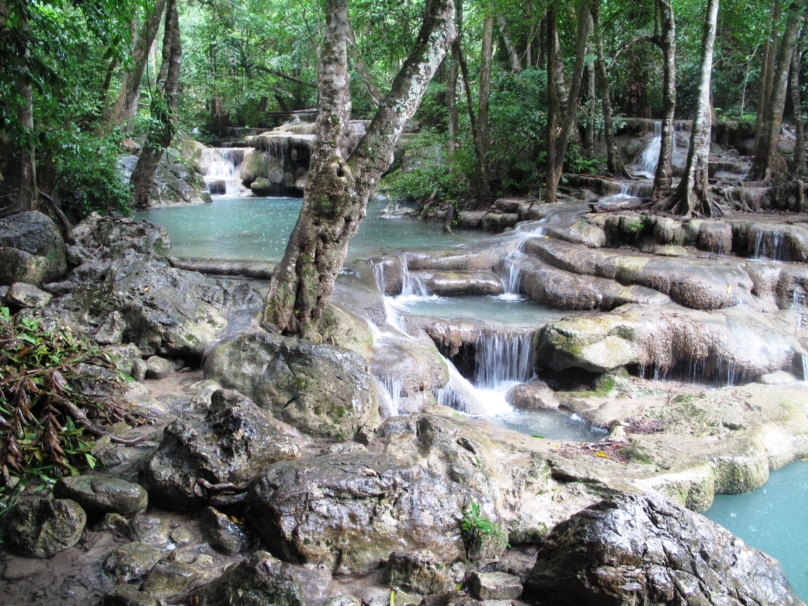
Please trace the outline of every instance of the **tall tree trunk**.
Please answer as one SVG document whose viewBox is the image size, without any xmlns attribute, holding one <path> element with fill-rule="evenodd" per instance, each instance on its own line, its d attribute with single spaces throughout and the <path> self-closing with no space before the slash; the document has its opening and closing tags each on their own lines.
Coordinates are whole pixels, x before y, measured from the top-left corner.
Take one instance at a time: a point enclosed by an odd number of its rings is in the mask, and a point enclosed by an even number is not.
<svg viewBox="0 0 808 606">
<path fill-rule="evenodd" d="M 125 73 L 115 104 L 105 110 L 103 133 L 108 135 L 116 126 L 133 121 L 137 111 L 137 104 L 140 86 L 149 56 L 149 52 L 156 36 L 165 10 L 167 0 L 155 0 L 153 10 L 146 15 L 140 31 L 136 34 L 131 60 L 132 69 Z"/>
<path fill-rule="evenodd" d="M 786 27 L 779 45 L 777 60 L 772 86 L 772 93 L 767 102 L 766 112 L 749 179 L 752 180 L 765 181 L 778 177 L 785 167 L 785 163 L 779 153 L 779 143 L 788 82 L 788 75 L 792 52 L 796 38 L 800 20 L 800 7 L 795 3 L 790 6 Z"/>
<path fill-rule="evenodd" d="M 665 210 L 672 207 L 673 213 L 690 217 L 694 212 L 703 215 L 711 215 L 711 204 L 707 196 L 708 180 L 708 164 L 711 139 L 712 107 L 710 102 L 711 94 L 711 77 L 719 0 L 708 0 L 706 18 L 704 27 L 700 68 L 699 93 L 695 118 L 693 124 L 689 152 L 685 172 L 675 194 L 667 201 L 660 202 L 655 205 L 654 210 Z"/>
<path fill-rule="evenodd" d="M 554 67 L 556 72 L 556 86 L 558 90 L 560 118 L 562 124 L 565 119 L 569 96 L 569 93 L 566 82 L 564 68 L 564 59 L 558 32 L 558 25 L 556 22 L 556 29 L 553 38 L 555 45 L 555 56 L 556 58 Z"/>
<path fill-rule="evenodd" d="M 174 125 L 177 103 L 177 94 L 182 51 L 180 37 L 177 0 L 168 0 L 166 8 L 165 27 L 162 55 L 162 62 L 157 84 L 152 93 L 151 113 L 157 124 L 149 132 L 137 163 L 130 180 L 134 193 L 135 204 L 137 208 L 147 208 L 151 202 L 150 196 L 152 181 L 164 151 L 170 145 L 174 132 Z"/>
<path fill-rule="evenodd" d="M 594 156 L 594 142 L 596 107 L 596 85 L 595 64 L 593 59 L 586 63 L 587 80 L 586 96 L 587 120 L 584 135 L 584 140 L 583 145 L 585 154 L 589 157 Z M 582 14 L 580 18 L 585 18 L 589 19 L 589 27 L 590 33 L 593 29 L 593 22 L 591 12 L 586 15 Z M 587 48 L 586 54 L 590 55 L 592 50 L 591 43 Z"/>
<path fill-rule="evenodd" d="M 454 151 L 457 147 L 457 137 L 459 130 L 459 117 L 457 101 L 457 85 L 460 68 L 460 52 L 454 43 L 451 48 L 451 60 L 447 88 L 448 123 L 449 135 L 450 149 Z M 455 4 L 455 17 L 457 32 L 456 42 L 461 37 L 463 21 L 463 9 L 462 0 Z"/>
<path fill-rule="evenodd" d="M 350 239 L 354 236 L 366 211 L 367 202 L 382 174 L 390 167 L 395 146 L 405 125 L 414 114 L 433 75 L 440 65 L 455 36 L 452 0 L 428 0 L 421 29 L 414 47 L 395 79 L 390 92 L 382 101 L 365 136 L 347 160 L 341 157 L 340 143 L 350 112 L 349 83 L 346 48 L 347 0 L 326 0 L 327 23 L 320 63 L 318 114 L 315 143 L 301 211 L 282 260 L 276 267 L 271 280 L 262 321 L 265 327 L 286 334 L 298 334 L 313 340 L 319 340 L 318 326 L 323 310 L 331 297 L 336 279 L 346 256 Z"/>
<path fill-rule="evenodd" d="M 483 154 L 483 161 L 488 146 L 489 108 L 491 73 L 493 50 L 493 32 L 494 26 L 493 5 L 488 5 L 488 14 L 483 24 L 481 52 L 481 62 L 479 84 L 478 117 L 478 122 Z M 485 194 L 488 188 L 486 179 Z"/>
<path fill-rule="evenodd" d="M 567 105 L 562 129 L 556 142 L 556 149 L 554 155 L 554 165 L 548 169 L 547 189 L 545 198 L 546 202 L 555 202 L 559 182 L 562 174 L 564 161 L 570 137 L 577 118 L 577 107 L 585 61 L 586 45 L 589 29 L 589 13 L 588 2 L 584 0 L 581 5 L 577 27 L 576 53 L 575 64 L 568 94 Z M 548 89 L 550 84 L 548 78 Z"/>
<path fill-rule="evenodd" d="M 548 27 L 546 13 L 545 16 L 540 19 L 539 28 L 539 33 L 538 56 L 535 65 L 538 67 L 547 65 L 547 54 L 549 47 L 547 43 L 547 33 Z"/>
<path fill-rule="evenodd" d="M 556 182 L 554 172 L 557 166 L 556 157 L 556 143 L 558 132 L 558 110 L 559 106 L 556 63 L 556 51 L 557 25 L 556 18 L 555 5 L 552 1 L 547 10 L 545 21 L 546 25 L 547 92 L 548 97 L 547 112 L 547 120 L 545 136 L 546 158 L 545 187 L 545 202 L 555 202 L 556 196 L 556 187 L 551 188 L 551 183 Z"/>
<path fill-rule="evenodd" d="M 372 76 L 365 63 L 359 51 L 353 30 L 349 20 L 348 25 L 348 48 L 355 66 L 365 83 L 369 94 L 375 106 L 378 107 L 381 100 L 381 94 L 374 82 Z"/>
<path fill-rule="evenodd" d="M 20 184 L 17 202 L 24 208 L 32 210 L 38 205 L 38 194 L 36 176 L 36 152 L 33 113 L 33 94 L 31 82 L 27 80 L 19 79 L 17 86 L 18 93 L 22 101 L 18 107 L 18 118 L 24 139 L 20 149 Z M 23 32 L 20 39 L 26 40 L 21 62 L 27 62 L 31 53 L 27 43 L 28 33 L 28 22 L 25 10 L 18 11 L 22 22 L 20 28 Z"/>
<path fill-rule="evenodd" d="M 758 146 L 762 137 L 765 118 L 769 101 L 771 97 L 774 78 L 775 67 L 782 7 L 781 0 L 774 0 L 771 15 L 769 34 L 765 42 L 756 115 L 755 144 L 755 154 L 757 154 Z"/>
<path fill-rule="evenodd" d="M 660 15 L 661 27 L 660 35 L 654 38 L 654 42 L 659 46 L 663 53 L 663 115 L 660 154 L 654 180 L 652 195 L 652 201 L 657 202 L 667 197 L 671 191 L 673 175 L 672 160 L 675 131 L 674 123 L 676 99 L 675 78 L 675 56 L 676 50 L 675 23 L 672 0 L 656 0 L 656 5 Z"/>
<path fill-rule="evenodd" d="M 618 177 L 629 177 L 627 172 L 616 148 L 614 131 L 613 126 L 609 79 L 604 54 L 602 36 L 600 25 L 601 0 L 594 0 L 592 7 L 592 13 L 597 59 L 598 76 L 602 100 L 602 106 L 607 155 L 607 163 L 609 174 Z"/>
<path fill-rule="evenodd" d="M 517 75 L 521 70 L 521 66 L 518 54 L 514 45 L 508 33 L 506 20 L 504 16 L 498 15 L 497 21 L 510 62 L 511 71 Z"/>
<path fill-rule="evenodd" d="M 791 83 L 792 104 L 794 108 L 794 113 L 796 133 L 795 150 L 791 168 L 791 175 L 796 178 L 808 175 L 808 166 L 806 162 L 806 147 L 805 130 L 800 82 L 800 71 L 805 38 L 808 30 L 808 25 L 803 25 L 799 39 L 792 53 L 791 74 Z"/>
</svg>

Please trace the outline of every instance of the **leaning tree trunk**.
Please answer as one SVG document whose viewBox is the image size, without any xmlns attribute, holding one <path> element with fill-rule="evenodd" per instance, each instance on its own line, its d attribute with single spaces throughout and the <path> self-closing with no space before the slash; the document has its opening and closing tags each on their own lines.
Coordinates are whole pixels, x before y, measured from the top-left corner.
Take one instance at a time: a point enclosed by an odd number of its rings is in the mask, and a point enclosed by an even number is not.
<svg viewBox="0 0 808 606">
<path fill-rule="evenodd" d="M 166 0 L 155 0 L 153 10 L 147 13 L 141 31 L 136 34 L 131 60 L 132 69 L 125 73 L 115 104 L 110 107 L 105 111 L 103 132 L 107 134 L 118 125 L 129 122 L 134 119 L 137 112 L 137 104 L 140 86 L 147 63 L 150 49 L 158 32 L 166 5 Z"/>
<path fill-rule="evenodd" d="M 600 24 L 601 0 L 594 0 L 592 7 L 593 26 L 597 56 L 597 67 L 602 99 L 602 106 L 607 155 L 607 165 L 609 173 L 616 177 L 629 177 L 624 165 L 620 157 L 616 147 L 613 127 L 609 80 L 604 54 Z"/>
<path fill-rule="evenodd" d="M 506 20 L 504 16 L 498 15 L 497 21 L 504 44 L 509 58 L 511 71 L 517 75 L 521 70 L 521 66 L 518 54 L 514 45 L 508 33 Z"/>
<path fill-rule="evenodd" d="M 654 38 L 654 42 L 659 46 L 663 53 L 663 114 L 660 153 L 654 179 L 652 194 L 652 200 L 657 202 L 668 196 L 671 191 L 673 175 L 672 159 L 675 133 L 674 121 L 676 100 L 675 77 L 675 56 L 676 50 L 675 23 L 672 0 L 656 0 L 661 22 L 661 31 L 659 36 Z"/>
<path fill-rule="evenodd" d="M 576 55 L 574 68 L 567 100 L 567 105 L 562 128 L 558 138 L 555 142 L 556 146 L 552 167 L 548 166 L 547 177 L 547 188 L 545 198 L 546 202 L 555 202 L 559 183 L 562 174 L 564 161 L 570 137 L 577 118 L 577 107 L 585 61 L 586 47 L 589 27 L 588 10 L 588 5 L 585 0 L 581 6 L 577 27 Z M 548 89 L 550 85 L 548 77 Z"/>
<path fill-rule="evenodd" d="M 137 208 L 147 208 L 150 204 L 151 184 L 165 149 L 169 146 L 173 138 L 181 57 L 182 53 L 177 6 L 177 0 L 168 0 L 166 10 L 164 39 L 162 53 L 162 63 L 157 85 L 152 94 L 151 111 L 154 124 L 149 132 L 137 163 L 130 180 L 134 193 L 135 204 Z"/>
<path fill-rule="evenodd" d="M 362 57 L 357 44 L 354 33 L 349 20 L 348 25 L 348 48 L 356 68 L 365 82 L 368 92 L 374 104 L 377 108 L 381 100 L 381 94 L 378 88 L 374 83 L 373 78 Z"/>
<path fill-rule="evenodd" d="M 703 36 L 700 68 L 699 93 L 695 118 L 693 124 L 690 145 L 685 173 L 675 193 L 667 200 L 657 203 L 653 208 L 658 211 L 671 208 L 674 213 L 689 217 L 694 213 L 711 216 L 711 205 L 707 195 L 708 181 L 708 163 L 711 140 L 712 108 L 710 101 L 711 95 L 711 77 L 719 0 L 708 0 Z"/>
<path fill-rule="evenodd" d="M 331 297 L 336 279 L 345 259 L 349 244 L 366 212 L 367 203 L 381 176 L 390 166 L 396 144 L 404 127 L 414 114 L 433 75 L 440 65 L 455 36 L 452 0 L 428 0 L 421 29 L 414 47 L 395 79 L 389 93 L 382 101 L 365 136 L 347 160 L 342 157 L 340 144 L 350 113 L 350 101 L 346 46 L 348 0 L 326 0 L 327 21 L 320 62 L 318 114 L 315 143 L 301 211 L 282 260 L 273 272 L 262 320 L 262 326 L 286 334 L 298 334 L 313 340 L 319 340 L 318 326 L 323 310 Z"/>
<path fill-rule="evenodd" d="M 805 128 L 799 77 L 802 58 L 802 51 L 806 34 L 808 30 L 808 25 L 803 25 L 799 40 L 792 53 L 791 74 L 791 80 L 790 84 L 794 111 L 796 133 L 795 150 L 791 168 L 792 177 L 799 178 L 808 174 L 808 166 L 806 162 L 806 151 Z"/>
<path fill-rule="evenodd" d="M 757 181 L 767 181 L 777 177 L 782 173 L 785 167 L 785 163 L 779 153 L 779 143 L 788 82 L 788 75 L 792 52 L 796 38 L 800 20 L 800 7 L 796 4 L 792 4 L 790 8 L 786 27 L 779 45 L 777 61 L 772 86 L 772 93 L 767 103 L 766 112 L 749 179 Z"/>
<path fill-rule="evenodd" d="M 485 159 L 488 144 L 490 88 L 493 49 L 493 34 L 494 26 L 493 5 L 488 5 L 488 14 L 483 24 L 479 86 L 478 113 L 478 124 L 482 155 L 481 162 L 487 166 Z M 485 182 L 479 193 L 481 197 L 480 202 L 484 203 L 488 201 L 489 189 L 487 175 Z"/>
<path fill-rule="evenodd" d="M 781 0 L 774 0 L 768 36 L 764 48 L 756 114 L 755 139 L 755 155 L 762 136 L 765 117 L 772 91 L 778 42 L 779 28 L 781 17 Z"/>
<path fill-rule="evenodd" d="M 457 53 L 462 76 L 475 152 L 476 164 L 475 187 L 478 206 L 485 205 L 490 195 L 485 157 L 485 145 L 480 128 L 480 124 L 475 113 L 467 63 L 462 50 L 461 41 L 459 37 L 453 41 L 453 51 Z"/>
</svg>

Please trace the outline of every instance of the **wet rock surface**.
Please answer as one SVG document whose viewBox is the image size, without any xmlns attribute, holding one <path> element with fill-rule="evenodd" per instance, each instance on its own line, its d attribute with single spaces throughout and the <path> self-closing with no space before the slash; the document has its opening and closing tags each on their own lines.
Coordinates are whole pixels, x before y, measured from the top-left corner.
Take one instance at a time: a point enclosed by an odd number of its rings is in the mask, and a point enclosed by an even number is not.
<svg viewBox="0 0 808 606">
<path fill-rule="evenodd" d="M 0 261 L 0 284 L 10 285 L 15 282 L 25 282 L 37 285 L 44 281 L 50 281 L 60 278 L 67 270 L 67 263 L 65 243 L 57 226 L 48 216 L 35 211 L 20 213 L 0 219 Z"/>
<path fill-rule="evenodd" d="M 151 502 L 168 509 L 185 510 L 202 506 L 208 499 L 207 488 L 199 484 L 200 480 L 214 485 L 224 483 L 240 484 L 248 481 L 265 467 L 273 462 L 294 459 L 300 456 L 299 447 L 289 439 L 286 428 L 249 399 L 232 390 L 220 390 L 215 392 L 204 419 L 200 421 L 192 417 L 179 418 L 166 428 L 160 446 L 144 465 L 140 472 L 141 482 L 149 492 Z"/>
<path fill-rule="evenodd" d="M 127 583 L 145 577 L 163 556 L 159 548 L 140 542 L 134 542 L 123 545 L 112 552 L 106 559 L 103 565 L 104 571 L 119 582 Z"/>
<path fill-rule="evenodd" d="M 414 552 L 393 552 L 378 577 L 379 583 L 401 588 L 407 591 L 423 595 L 434 594 L 449 591 L 454 588 L 454 583 L 446 566 L 436 555 L 428 551 L 418 551 Z"/>
<path fill-rule="evenodd" d="M 53 298 L 52 295 L 41 290 L 35 286 L 22 282 L 15 282 L 9 289 L 5 297 L 5 302 L 12 306 L 23 308 L 41 308 L 47 306 Z"/>
<path fill-rule="evenodd" d="M 67 499 L 48 500 L 43 497 L 19 503 L 8 513 L 5 539 L 12 548 L 24 555 L 36 557 L 49 557 L 76 544 L 80 538 L 86 524 L 86 514 L 77 502 Z"/>
<path fill-rule="evenodd" d="M 306 606 L 305 596 L 299 582 L 289 571 L 289 566 L 265 552 L 257 551 L 236 566 L 229 568 L 223 575 L 195 593 L 193 597 L 200 606 L 229 606 L 235 604 L 247 604 L 259 606 Z"/>
<path fill-rule="evenodd" d="M 770 557 L 749 547 L 716 524 L 683 508 L 654 496 L 624 495 L 603 502 L 586 509 L 554 528 L 546 542 L 539 551 L 536 564 L 526 583 L 525 589 L 538 604 L 611 604 L 661 603 L 684 604 L 712 603 L 733 604 L 802 604 L 791 590 L 779 565 Z"/>
<path fill-rule="evenodd" d="M 306 433 L 325 439 L 347 439 L 353 436 L 369 417 L 376 402 L 375 389 L 365 361 L 359 354 L 329 345 L 308 343 L 264 333 L 254 333 L 240 336 L 215 347 L 206 355 L 205 376 L 219 381 L 223 386 L 239 390 L 253 399 L 258 405 L 271 411 L 273 415 Z"/>
<path fill-rule="evenodd" d="M 505 573 L 499 572 L 492 572 L 488 573 L 473 571 L 470 576 L 469 584 L 472 593 L 476 598 L 484 600 L 502 600 L 515 599 L 521 596 L 523 589 L 519 577 Z"/>
<path fill-rule="evenodd" d="M 324 456 L 309 460 L 275 464 L 266 469 L 251 485 L 247 501 L 247 519 L 271 548 L 288 560 L 304 563 L 323 563 L 344 571 L 358 572 L 372 570 L 395 549 L 429 549 L 441 562 L 450 563 L 465 558 L 466 551 L 460 528 L 462 513 L 474 499 L 495 520 L 496 515 L 489 501 L 477 492 L 402 459 L 385 455 L 352 454 Z"/>
<path fill-rule="evenodd" d="M 212 547 L 225 553 L 232 554 L 238 553 L 246 546 L 247 538 L 241 525 L 237 523 L 225 514 L 212 507 L 207 507 L 202 514 L 202 530 L 205 537 Z"/>
<path fill-rule="evenodd" d="M 56 498 L 65 498 L 75 500 L 89 515 L 101 515 L 105 513 L 115 513 L 127 516 L 146 510 L 148 502 L 148 493 L 140 486 L 117 478 L 111 477 L 85 475 L 71 477 L 62 479 L 54 486 L 53 493 Z"/>
</svg>

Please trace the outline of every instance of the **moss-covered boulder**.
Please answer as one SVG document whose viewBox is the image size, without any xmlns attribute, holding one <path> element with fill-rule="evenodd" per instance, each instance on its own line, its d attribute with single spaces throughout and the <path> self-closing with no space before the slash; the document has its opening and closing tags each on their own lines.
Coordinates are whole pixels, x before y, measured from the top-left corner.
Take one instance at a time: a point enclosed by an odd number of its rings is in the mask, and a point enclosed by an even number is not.
<svg viewBox="0 0 808 606">
<path fill-rule="evenodd" d="M 47 215 L 34 211 L 20 213 L 0 219 L 0 285 L 9 285 L 15 282 L 24 282 L 37 285 L 45 281 L 52 281 L 62 276 L 67 270 L 67 261 L 65 243 L 57 226 Z"/>
</svg>

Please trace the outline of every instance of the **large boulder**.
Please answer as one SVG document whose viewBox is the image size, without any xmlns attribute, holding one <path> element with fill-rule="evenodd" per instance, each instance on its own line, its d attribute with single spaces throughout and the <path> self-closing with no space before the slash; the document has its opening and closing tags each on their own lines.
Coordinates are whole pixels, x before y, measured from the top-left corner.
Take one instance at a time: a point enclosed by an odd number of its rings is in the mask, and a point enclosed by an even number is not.
<svg viewBox="0 0 808 606">
<path fill-rule="evenodd" d="M 76 544 L 80 538 L 86 524 L 86 513 L 76 502 L 68 499 L 49 500 L 44 497 L 18 503 L 7 515 L 5 539 L 12 548 L 24 555 L 31 557 L 49 557 Z"/>
<path fill-rule="evenodd" d="M 10 285 L 14 282 L 25 282 L 36 284 L 60 278 L 67 270 L 67 261 L 65 243 L 57 226 L 48 216 L 35 211 L 30 211 L 17 214 L 0 219 L 0 271 L 0 284 Z"/>
<path fill-rule="evenodd" d="M 299 447 L 288 438 L 282 425 L 265 411 L 237 392 L 226 390 L 219 390 L 213 394 L 211 405 L 204 420 L 199 421 L 186 416 L 175 421 L 164 430 L 164 437 L 156 452 L 145 462 L 140 472 L 141 482 L 149 492 L 151 503 L 167 509 L 187 510 L 203 506 L 207 499 L 205 491 L 196 482 L 201 479 L 211 483 L 242 483 L 248 481 L 263 468 L 274 462 L 295 459 L 300 456 Z"/>
<path fill-rule="evenodd" d="M 428 551 L 404 552 L 392 552 L 378 578 L 379 583 L 402 589 L 423 595 L 434 594 L 452 590 L 455 585 L 448 569 L 435 555 Z"/>
<path fill-rule="evenodd" d="M 299 582 L 291 572 L 289 564 L 282 562 L 263 551 L 257 551 L 235 566 L 229 567 L 224 574 L 206 586 L 196 591 L 191 600 L 199 606 L 230 606 L 236 604 L 247 606 L 306 606 L 304 593 Z"/>
<path fill-rule="evenodd" d="M 373 375 L 391 392 L 390 396 L 397 404 L 398 409 L 395 413 L 416 413 L 436 403 L 432 390 L 443 388 L 449 381 L 449 371 L 448 366 L 432 343 L 426 343 L 410 339 L 385 339 L 376 346 L 372 364 Z"/>
<path fill-rule="evenodd" d="M 93 213 L 73 229 L 73 236 L 77 244 L 88 250 L 93 251 L 94 258 L 113 259 L 121 257 L 128 249 L 144 255 L 163 257 L 169 255 L 171 244 L 167 230 L 163 227 L 149 221 L 110 217 Z"/>
<path fill-rule="evenodd" d="M 214 280 L 198 273 L 172 268 L 164 258 L 128 250 L 110 262 L 106 259 L 85 264 L 75 269 L 66 281 L 58 284 L 59 291 L 68 293 L 56 299 L 43 314 L 46 318 L 75 325 L 93 334 L 113 324 L 117 325 L 115 332 L 120 333 L 124 341 L 135 343 L 145 355 L 157 353 L 169 356 L 201 358 L 206 349 L 228 326 L 228 316 L 250 309 L 257 311 L 261 305 L 260 296 L 245 283 Z"/>
<path fill-rule="evenodd" d="M 701 516 L 653 495 L 621 495 L 591 506 L 555 527 L 539 551 L 536 563 L 525 584 L 525 590 L 537 604 L 558 605 L 626 606 L 638 604 L 720 604 L 730 606 L 757 604 L 802 605 L 791 589 L 779 564 L 773 558 L 747 546 L 720 526 Z"/>
<path fill-rule="evenodd" d="M 497 515 L 491 502 L 481 494 L 407 460 L 386 455 L 348 454 L 326 456 L 269 466 L 251 485 L 247 499 L 247 519 L 273 551 L 288 561 L 307 563 L 324 563 L 341 571 L 364 572 L 375 569 L 394 550 L 430 550 L 443 564 L 465 559 L 466 551 L 461 526 L 463 515 L 473 501 L 478 503 L 487 517 L 497 522 Z"/>
<path fill-rule="evenodd" d="M 235 389 L 251 397 L 258 405 L 271 411 L 273 415 L 306 433 L 325 439 L 339 440 L 352 438 L 368 419 L 376 403 L 375 387 L 366 363 L 359 354 L 338 347 L 282 337 L 262 332 L 256 332 L 239 336 L 214 347 L 205 357 L 205 376 L 219 381 L 223 386 Z"/>
<path fill-rule="evenodd" d="M 53 492 L 55 497 L 72 499 L 80 504 L 85 511 L 92 515 L 99 515 L 111 512 L 126 516 L 145 511 L 148 503 L 148 493 L 140 486 L 114 477 L 84 475 L 62 478 L 54 487 Z"/>
</svg>

